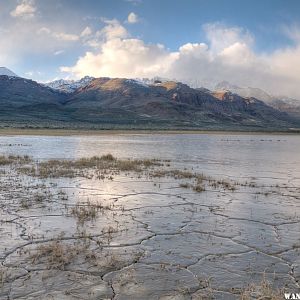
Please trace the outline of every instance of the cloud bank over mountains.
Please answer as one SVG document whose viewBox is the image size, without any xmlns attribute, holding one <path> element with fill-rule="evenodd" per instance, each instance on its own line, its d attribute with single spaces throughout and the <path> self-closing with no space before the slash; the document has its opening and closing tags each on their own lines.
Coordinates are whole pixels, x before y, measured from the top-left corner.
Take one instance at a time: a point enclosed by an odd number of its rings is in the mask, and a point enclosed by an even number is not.
<svg viewBox="0 0 300 300">
<path fill-rule="evenodd" d="M 106 26 L 92 37 L 96 47 L 82 55 L 73 66 L 62 66 L 61 70 L 78 78 L 88 75 L 98 77 L 102 76 L 115 77 L 150 77 L 159 76 L 192 82 L 196 85 L 213 85 L 218 81 L 226 80 L 242 86 L 251 86 L 263 88 L 272 93 L 285 94 L 300 98 L 299 84 L 300 80 L 300 41 L 295 38 L 295 46 L 276 50 L 272 53 L 264 54 L 254 53 L 253 46 L 255 39 L 250 33 L 239 27 L 227 27 L 219 23 L 206 24 L 202 27 L 206 34 L 208 43 L 199 42 L 182 44 L 177 51 L 171 51 L 165 46 L 161 44 L 149 44 L 140 39 L 132 37 L 123 25 L 116 20 L 107 21 Z M 298 37 L 295 27 L 291 38 Z"/>
<path fill-rule="evenodd" d="M 134 28 L 144 22 L 145 18 L 130 10 L 124 17 L 122 22 L 117 19 L 108 19 L 101 17 L 93 25 L 70 20 L 64 23 L 53 23 L 44 19 L 41 2 L 34 0 L 19 0 L 15 6 L 10 6 L 4 21 L 8 26 L 0 26 L 0 31 L 2 38 L 0 42 L 0 64 L 8 66 L 18 63 L 17 58 L 24 59 L 31 56 L 33 61 L 41 53 L 59 61 L 57 69 L 58 76 L 69 78 L 80 78 L 86 75 L 98 77 L 126 77 L 130 78 L 159 76 L 191 83 L 195 86 L 205 86 L 210 88 L 219 82 L 225 80 L 240 86 L 249 86 L 261 88 L 272 94 L 286 95 L 300 99 L 300 27 L 296 24 L 289 26 L 282 26 L 282 33 L 292 42 L 287 46 L 281 46 L 271 52 L 257 52 L 255 36 L 245 29 L 237 26 L 229 26 L 219 22 L 203 24 L 202 28 L 195 28 L 195 31 L 204 32 L 206 38 L 202 40 L 195 40 L 182 44 L 176 49 L 170 50 L 167 44 L 146 42 L 142 36 L 135 36 L 130 33 Z M 40 74 L 43 70 L 28 70 L 28 74 Z"/>
</svg>

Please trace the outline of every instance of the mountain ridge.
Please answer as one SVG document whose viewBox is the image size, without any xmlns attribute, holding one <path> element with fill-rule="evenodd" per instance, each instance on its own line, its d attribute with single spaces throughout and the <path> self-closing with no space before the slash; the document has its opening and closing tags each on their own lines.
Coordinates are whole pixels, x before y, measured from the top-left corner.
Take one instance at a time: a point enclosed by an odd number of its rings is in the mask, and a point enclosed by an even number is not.
<svg viewBox="0 0 300 300">
<path fill-rule="evenodd" d="M 5 67 L 0 67 L 0 77 L 1 75 L 3 76 L 16 77 L 20 77 L 17 75 L 9 69 Z"/>
<path fill-rule="evenodd" d="M 123 78 L 87 78 L 83 85 L 68 93 L 38 83 L 34 81 L 18 77 L 11 77 L 3 75 L 0 78 L 0 126 L 57 128 L 128 129 L 191 129 L 224 130 L 287 130 L 300 127 L 299 121 L 285 113 L 269 106 L 255 98 L 244 98 L 228 91 L 218 92 L 205 89 L 194 89 L 183 83 L 172 81 L 166 81 L 156 80 L 147 84 L 138 80 Z"/>
<path fill-rule="evenodd" d="M 281 111 L 286 112 L 297 117 L 300 117 L 300 100 L 294 99 L 284 96 L 272 95 L 263 90 L 259 88 L 247 87 L 242 87 L 232 84 L 227 81 L 222 81 L 215 86 L 215 90 L 225 90 L 230 91 L 239 95 L 243 97 L 253 97 L 259 99 L 263 101 L 267 104 Z"/>
<path fill-rule="evenodd" d="M 60 79 L 45 83 L 44 86 L 46 86 L 58 91 L 60 91 L 66 93 L 72 93 L 81 87 L 83 87 L 93 80 L 94 78 L 95 77 L 86 76 L 78 80 L 70 80 Z"/>
</svg>

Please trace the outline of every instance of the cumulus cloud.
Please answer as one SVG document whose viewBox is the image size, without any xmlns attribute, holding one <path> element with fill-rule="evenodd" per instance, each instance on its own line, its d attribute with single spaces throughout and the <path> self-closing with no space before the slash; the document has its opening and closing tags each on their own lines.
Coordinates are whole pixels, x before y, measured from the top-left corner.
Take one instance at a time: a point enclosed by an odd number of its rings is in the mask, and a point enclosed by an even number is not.
<svg viewBox="0 0 300 300">
<path fill-rule="evenodd" d="M 173 58 L 163 46 L 159 45 L 146 45 L 143 41 L 136 39 L 123 39 L 118 38 L 106 41 L 101 48 L 101 53 L 95 54 L 91 52 L 87 52 L 84 56 L 80 58 L 74 67 L 62 67 L 61 70 L 65 72 L 69 72 L 79 77 L 90 74 L 100 77 L 101 76 L 119 77 L 138 77 L 153 76 L 164 72 L 164 69 L 168 69 L 173 60 Z"/>
<path fill-rule="evenodd" d="M 28 19 L 33 18 L 37 10 L 37 9 L 35 6 L 34 0 L 22 0 L 11 13 L 10 13 L 12 17 L 19 18 Z"/>
<path fill-rule="evenodd" d="M 220 24 L 210 24 L 203 26 L 207 36 L 207 43 L 188 43 L 181 46 L 175 51 L 171 51 L 161 44 L 149 44 L 140 39 L 131 38 L 125 28 L 116 20 L 106 21 L 106 25 L 98 34 L 101 38 L 96 49 L 87 52 L 79 58 L 75 65 L 70 67 L 62 67 L 60 71 L 67 72 L 70 76 L 81 77 L 87 75 L 117 77 L 149 77 L 160 76 L 178 79 L 198 86 L 203 85 L 211 88 L 218 82 L 224 80 L 243 86 L 249 86 L 260 87 L 274 94 L 285 94 L 296 97 L 300 97 L 299 85 L 300 77 L 299 71 L 300 67 L 300 43 L 292 47 L 277 50 L 267 55 L 255 53 L 253 49 L 254 37 L 249 33 L 241 28 L 235 27 L 228 28 Z"/>
<path fill-rule="evenodd" d="M 103 19 L 103 21 L 106 25 L 103 29 L 95 33 L 97 37 L 102 37 L 108 40 L 111 40 L 117 38 L 125 38 L 129 36 L 128 32 L 125 27 L 121 25 L 119 21 L 115 19 L 110 20 L 106 19 Z"/>
<path fill-rule="evenodd" d="M 218 53 L 224 49 L 236 43 L 240 43 L 245 44 L 250 46 L 253 42 L 253 38 L 250 33 L 242 28 L 238 27 L 226 27 L 219 23 L 209 23 L 202 26 L 210 43 L 210 47 L 212 52 Z"/>
<path fill-rule="evenodd" d="M 128 15 L 127 20 L 127 22 L 131 24 L 134 24 L 139 22 L 139 20 L 138 15 L 133 12 L 132 12 Z"/>
</svg>

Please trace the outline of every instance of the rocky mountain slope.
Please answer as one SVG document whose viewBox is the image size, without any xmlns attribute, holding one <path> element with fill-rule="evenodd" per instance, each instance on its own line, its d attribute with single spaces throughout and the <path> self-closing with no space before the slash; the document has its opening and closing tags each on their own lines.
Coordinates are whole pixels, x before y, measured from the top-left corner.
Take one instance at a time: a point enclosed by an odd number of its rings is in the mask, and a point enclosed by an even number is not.
<svg viewBox="0 0 300 300">
<path fill-rule="evenodd" d="M 63 92 L 23 78 L 0 76 L 0 126 L 7 126 L 86 128 L 138 128 L 165 129 L 169 128 L 208 129 L 268 130 L 286 130 L 290 128 L 299 128 L 300 121 L 267 105 L 263 102 L 254 98 L 245 98 L 227 91 L 214 92 L 204 89 L 194 89 L 182 83 L 171 81 L 161 81 L 157 80 L 150 84 L 136 80 L 117 78 L 104 78 L 88 79 L 89 82 L 84 84 L 72 92 Z"/>
<path fill-rule="evenodd" d="M 247 87 L 240 87 L 236 85 L 231 84 L 227 81 L 223 81 L 216 85 L 215 88 L 217 90 L 225 90 L 230 91 L 239 95 L 243 97 L 253 97 L 259 99 L 263 101 L 267 104 L 281 111 L 286 112 L 297 117 L 300 117 L 300 100 L 294 99 L 284 96 L 277 96 L 271 95 L 259 88 Z"/>
</svg>

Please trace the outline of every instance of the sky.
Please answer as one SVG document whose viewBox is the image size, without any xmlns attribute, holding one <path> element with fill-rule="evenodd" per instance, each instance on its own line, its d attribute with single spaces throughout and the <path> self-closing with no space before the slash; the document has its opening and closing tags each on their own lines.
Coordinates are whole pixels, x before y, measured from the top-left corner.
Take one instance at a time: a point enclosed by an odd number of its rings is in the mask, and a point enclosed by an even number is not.
<svg viewBox="0 0 300 300">
<path fill-rule="evenodd" d="M 300 99 L 300 0 L 134 0 L 0 0 L 0 65 L 8 68 L 20 76 L 43 82 L 61 78 L 70 79 L 78 79 L 84 76 L 105 77 L 150 78 L 157 76 L 187 82 L 194 86 L 203 86 L 211 88 L 217 83 L 224 80 L 243 87 L 251 86 L 261 88 L 274 95 L 284 95 Z"/>
</svg>

